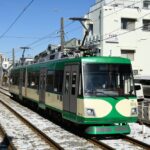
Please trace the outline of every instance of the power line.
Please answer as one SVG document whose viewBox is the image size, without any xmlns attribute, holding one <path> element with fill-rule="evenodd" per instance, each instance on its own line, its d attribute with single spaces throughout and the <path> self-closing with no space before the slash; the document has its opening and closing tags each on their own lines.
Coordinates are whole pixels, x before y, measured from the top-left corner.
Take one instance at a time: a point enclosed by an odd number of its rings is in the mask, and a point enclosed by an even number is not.
<svg viewBox="0 0 150 150">
<path fill-rule="evenodd" d="M 51 36 L 57 33 L 57 35 L 60 31 L 60 29 L 57 29 L 53 31 L 53 32 L 42 37 L 37 40 L 36 40 L 29 44 L 27 45 L 30 47 L 35 44 L 43 40 L 50 38 L 53 38 Z M 70 22 L 72 23 L 69 23 L 63 27 L 65 28 L 69 26 L 75 22 Z M 56 36 L 53 37 L 56 38 Z"/>
<path fill-rule="evenodd" d="M 87 13 L 88 14 L 89 14 L 99 9 L 100 8 L 96 8 L 96 9 L 92 11 Z M 112 1 L 108 3 L 105 3 L 105 5 L 108 5 L 114 2 L 115 0 Z M 93 6 L 98 4 L 102 2 L 103 1 L 98 1 L 100 2 L 95 3 Z"/>
<path fill-rule="evenodd" d="M 78 30 L 82 28 L 82 26 L 78 26 L 68 31 L 66 31 L 66 34 L 69 34 L 70 32 Z"/>
<path fill-rule="evenodd" d="M 29 47 L 30 45 L 30 47 L 35 44 L 43 40 L 50 38 L 50 36 L 54 34 L 55 32 L 55 34 L 59 31 L 57 30 L 53 31 L 51 34 L 47 34 L 47 35 L 42 37 L 37 40 L 32 42 L 33 43 L 28 44 Z"/>
<path fill-rule="evenodd" d="M 131 30 L 118 34 L 117 37 L 123 35 L 137 30 L 143 28 L 141 27 L 145 27 L 143 26 L 145 25 L 141 26 Z M 100 42 L 103 41 L 107 41 L 105 40 L 112 38 L 110 37 L 100 40 Z"/>
<path fill-rule="evenodd" d="M 107 17 L 115 13 L 122 11 L 122 10 L 127 8 L 131 8 L 131 6 L 135 6 L 134 5 L 139 3 L 143 1 L 144 0 L 139 0 L 141 1 L 138 1 L 132 4 L 128 5 L 127 6 L 120 9 L 112 13 L 105 16 L 103 17 Z"/>
<path fill-rule="evenodd" d="M 45 41 L 34 46 L 31 48 L 39 47 L 37 46 L 44 44 L 42 43 L 46 43 L 50 42 L 50 38 L 51 40 L 54 39 L 60 38 L 60 36 L 54 36 L 52 37 L 47 38 L 47 41 Z M 40 42 L 41 42 L 41 41 L 40 40 Z"/>
<path fill-rule="evenodd" d="M 11 38 L 24 39 L 39 39 L 41 37 L 34 37 L 26 36 L 28 37 L 22 36 L 5 36 L 2 38 Z"/>
<path fill-rule="evenodd" d="M 15 19 L 6 30 L 7 31 L 3 31 L 5 32 L 1 34 L 0 39 L 4 37 L 7 32 L 13 27 L 18 20 L 29 7 L 33 2 L 35 0 L 31 0 L 27 5 L 26 7 L 25 5 L 25 7 Z"/>
<path fill-rule="evenodd" d="M 57 38 L 60 36 L 56 35 L 58 36 L 53 36 L 51 35 L 58 34 L 60 30 L 58 29 L 54 31 L 50 34 L 44 36 L 40 38 L 39 36 L 38 39 L 31 43 L 27 45 L 29 47 L 33 45 L 42 41 L 43 40 L 51 38 Z M 65 28 L 69 26 L 75 22 L 70 22 L 72 23 L 68 23 L 66 26 L 65 24 Z M 2 53 L 6 54 L 11 53 L 11 51 L 7 51 L 6 53 L 6 51 Z M 20 51 L 16 51 L 16 53 L 22 53 Z M 15 37 L 18 38 L 27 38 L 25 37 Z M 34 46 L 37 47 L 37 46 L 38 45 Z M 33 38 L 34 38 L 34 37 L 30 37 Z M 35 37 L 35 38 L 36 38 L 37 37 Z"/>
<path fill-rule="evenodd" d="M 123 10 L 123 9 L 130 8 L 132 7 L 130 6 L 134 6 L 134 5 L 139 3 L 143 1 L 144 0 L 139 0 L 141 1 L 138 1 L 126 6 L 127 7 L 124 7 L 110 14 L 104 16 L 103 18 L 107 17 L 113 14 Z M 105 33 L 105 37 L 106 36 L 110 34 L 120 30 L 120 28 L 118 28 L 106 34 Z M 148 15 L 150 15 L 150 13 L 148 13 L 144 15 L 136 19 L 141 19 Z M 94 22 L 98 21 L 98 19 L 96 19 L 92 22 Z M 113 1 L 109 3 L 109 4 L 115 1 L 113 0 Z M 100 7 L 96 9 L 96 10 L 100 9 Z M 130 23 L 127 25 L 131 24 L 133 23 Z M 106 39 L 108 39 L 107 37 Z M 103 36 L 104 36 L 104 35 L 103 35 Z"/>
<path fill-rule="evenodd" d="M 106 36 L 110 34 L 120 30 L 120 28 L 118 28 L 114 30 L 104 35 Z M 146 14 L 136 19 L 139 19 L 137 20 L 144 18 L 146 16 L 150 15 L 150 12 Z M 128 23 L 128 25 L 132 24 L 133 23 Z M 144 25 L 143 24 L 143 26 L 144 26 Z"/>
<path fill-rule="evenodd" d="M 127 8 L 131 8 L 131 6 L 135 6 L 134 5 L 139 3 L 143 1 L 144 0 L 140 0 L 140 1 L 135 2 L 129 5 L 127 5 L 127 6 L 113 12 L 107 15 L 103 16 L 103 18 L 113 15 L 113 14 L 121 11 Z M 89 14 L 101 8 L 102 7 L 99 7 L 93 11 L 89 12 L 88 14 Z M 108 3 L 106 3 L 107 5 L 110 4 L 115 1 L 116 0 L 114 0 Z M 100 19 L 94 19 L 96 20 L 92 20 L 92 22 L 95 22 L 99 20 Z M 111 6 L 112 5 L 110 5 L 110 6 Z"/>
</svg>

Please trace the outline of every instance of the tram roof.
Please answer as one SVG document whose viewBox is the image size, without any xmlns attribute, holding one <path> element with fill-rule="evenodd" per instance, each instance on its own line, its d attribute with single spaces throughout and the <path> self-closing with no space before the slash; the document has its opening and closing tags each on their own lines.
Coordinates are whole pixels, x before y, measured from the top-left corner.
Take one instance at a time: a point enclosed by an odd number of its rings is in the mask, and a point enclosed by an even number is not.
<svg viewBox="0 0 150 150">
<path fill-rule="evenodd" d="M 28 67 L 29 69 L 32 68 L 33 70 L 34 66 L 36 71 L 40 66 L 40 68 L 43 67 L 47 67 L 53 69 L 57 69 L 64 68 L 62 67 L 66 64 L 75 63 L 100 63 L 105 64 L 103 63 L 114 64 L 131 64 L 130 60 L 125 58 L 119 57 L 111 57 L 97 56 L 93 56 L 91 57 L 85 57 L 69 58 L 58 59 L 50 60 L 45 62 L 30 64 L 32 65 L 20 66 L 19 66 L 14 69 L 19 69 Z"/>
</svg>

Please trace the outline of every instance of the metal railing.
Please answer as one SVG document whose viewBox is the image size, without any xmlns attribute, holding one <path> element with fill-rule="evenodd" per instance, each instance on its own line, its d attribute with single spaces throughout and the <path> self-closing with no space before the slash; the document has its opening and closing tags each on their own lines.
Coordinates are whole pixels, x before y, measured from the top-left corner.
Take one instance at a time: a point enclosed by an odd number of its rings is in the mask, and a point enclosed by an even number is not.
<svg viewBox="0 0 150 150">
<path fill-rule="evenodd" d="M 150 102 L 147 102 L 143 101 L 145 102 L 140 102 L 138 105 L 138 120 L 141 122 L 145 123 L 150 124 Z"/>
</svg>

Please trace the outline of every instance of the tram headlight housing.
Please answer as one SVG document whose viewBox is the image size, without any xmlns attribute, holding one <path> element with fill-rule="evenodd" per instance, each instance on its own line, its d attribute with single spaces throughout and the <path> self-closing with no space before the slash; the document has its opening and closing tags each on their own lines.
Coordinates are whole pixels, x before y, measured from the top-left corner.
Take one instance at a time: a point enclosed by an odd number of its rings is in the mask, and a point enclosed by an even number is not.
<svg viewBox="0 0 150 150">
<path fill-rule="evenodd" d="M 95 116 L 95 113 L 94 109 L 90 108 L 86 108 L 86 115 L 89 116 Z"/>
<path fill-rule="evenodd" d="M 131 108 L 131 115 L 137 115 L 138 111 L 136 107 L 132 107 L 134 108 Z"/>
</svg>

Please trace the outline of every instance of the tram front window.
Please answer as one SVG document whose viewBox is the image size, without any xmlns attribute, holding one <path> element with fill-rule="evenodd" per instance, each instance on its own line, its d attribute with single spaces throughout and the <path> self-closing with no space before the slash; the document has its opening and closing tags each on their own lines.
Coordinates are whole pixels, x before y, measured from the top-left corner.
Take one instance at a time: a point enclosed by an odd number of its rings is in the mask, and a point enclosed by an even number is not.
<svg viewBox="0 0 150 150">
<path fill-rule="evenodd" d="M 87 96 L 135 96 L 135 91 L 133 88 L 133 78 L 131 68 L 131 66 L 126 64 L 84 64 L 83 67 L 83 85 L 84 95 Z"/>
</svg>

